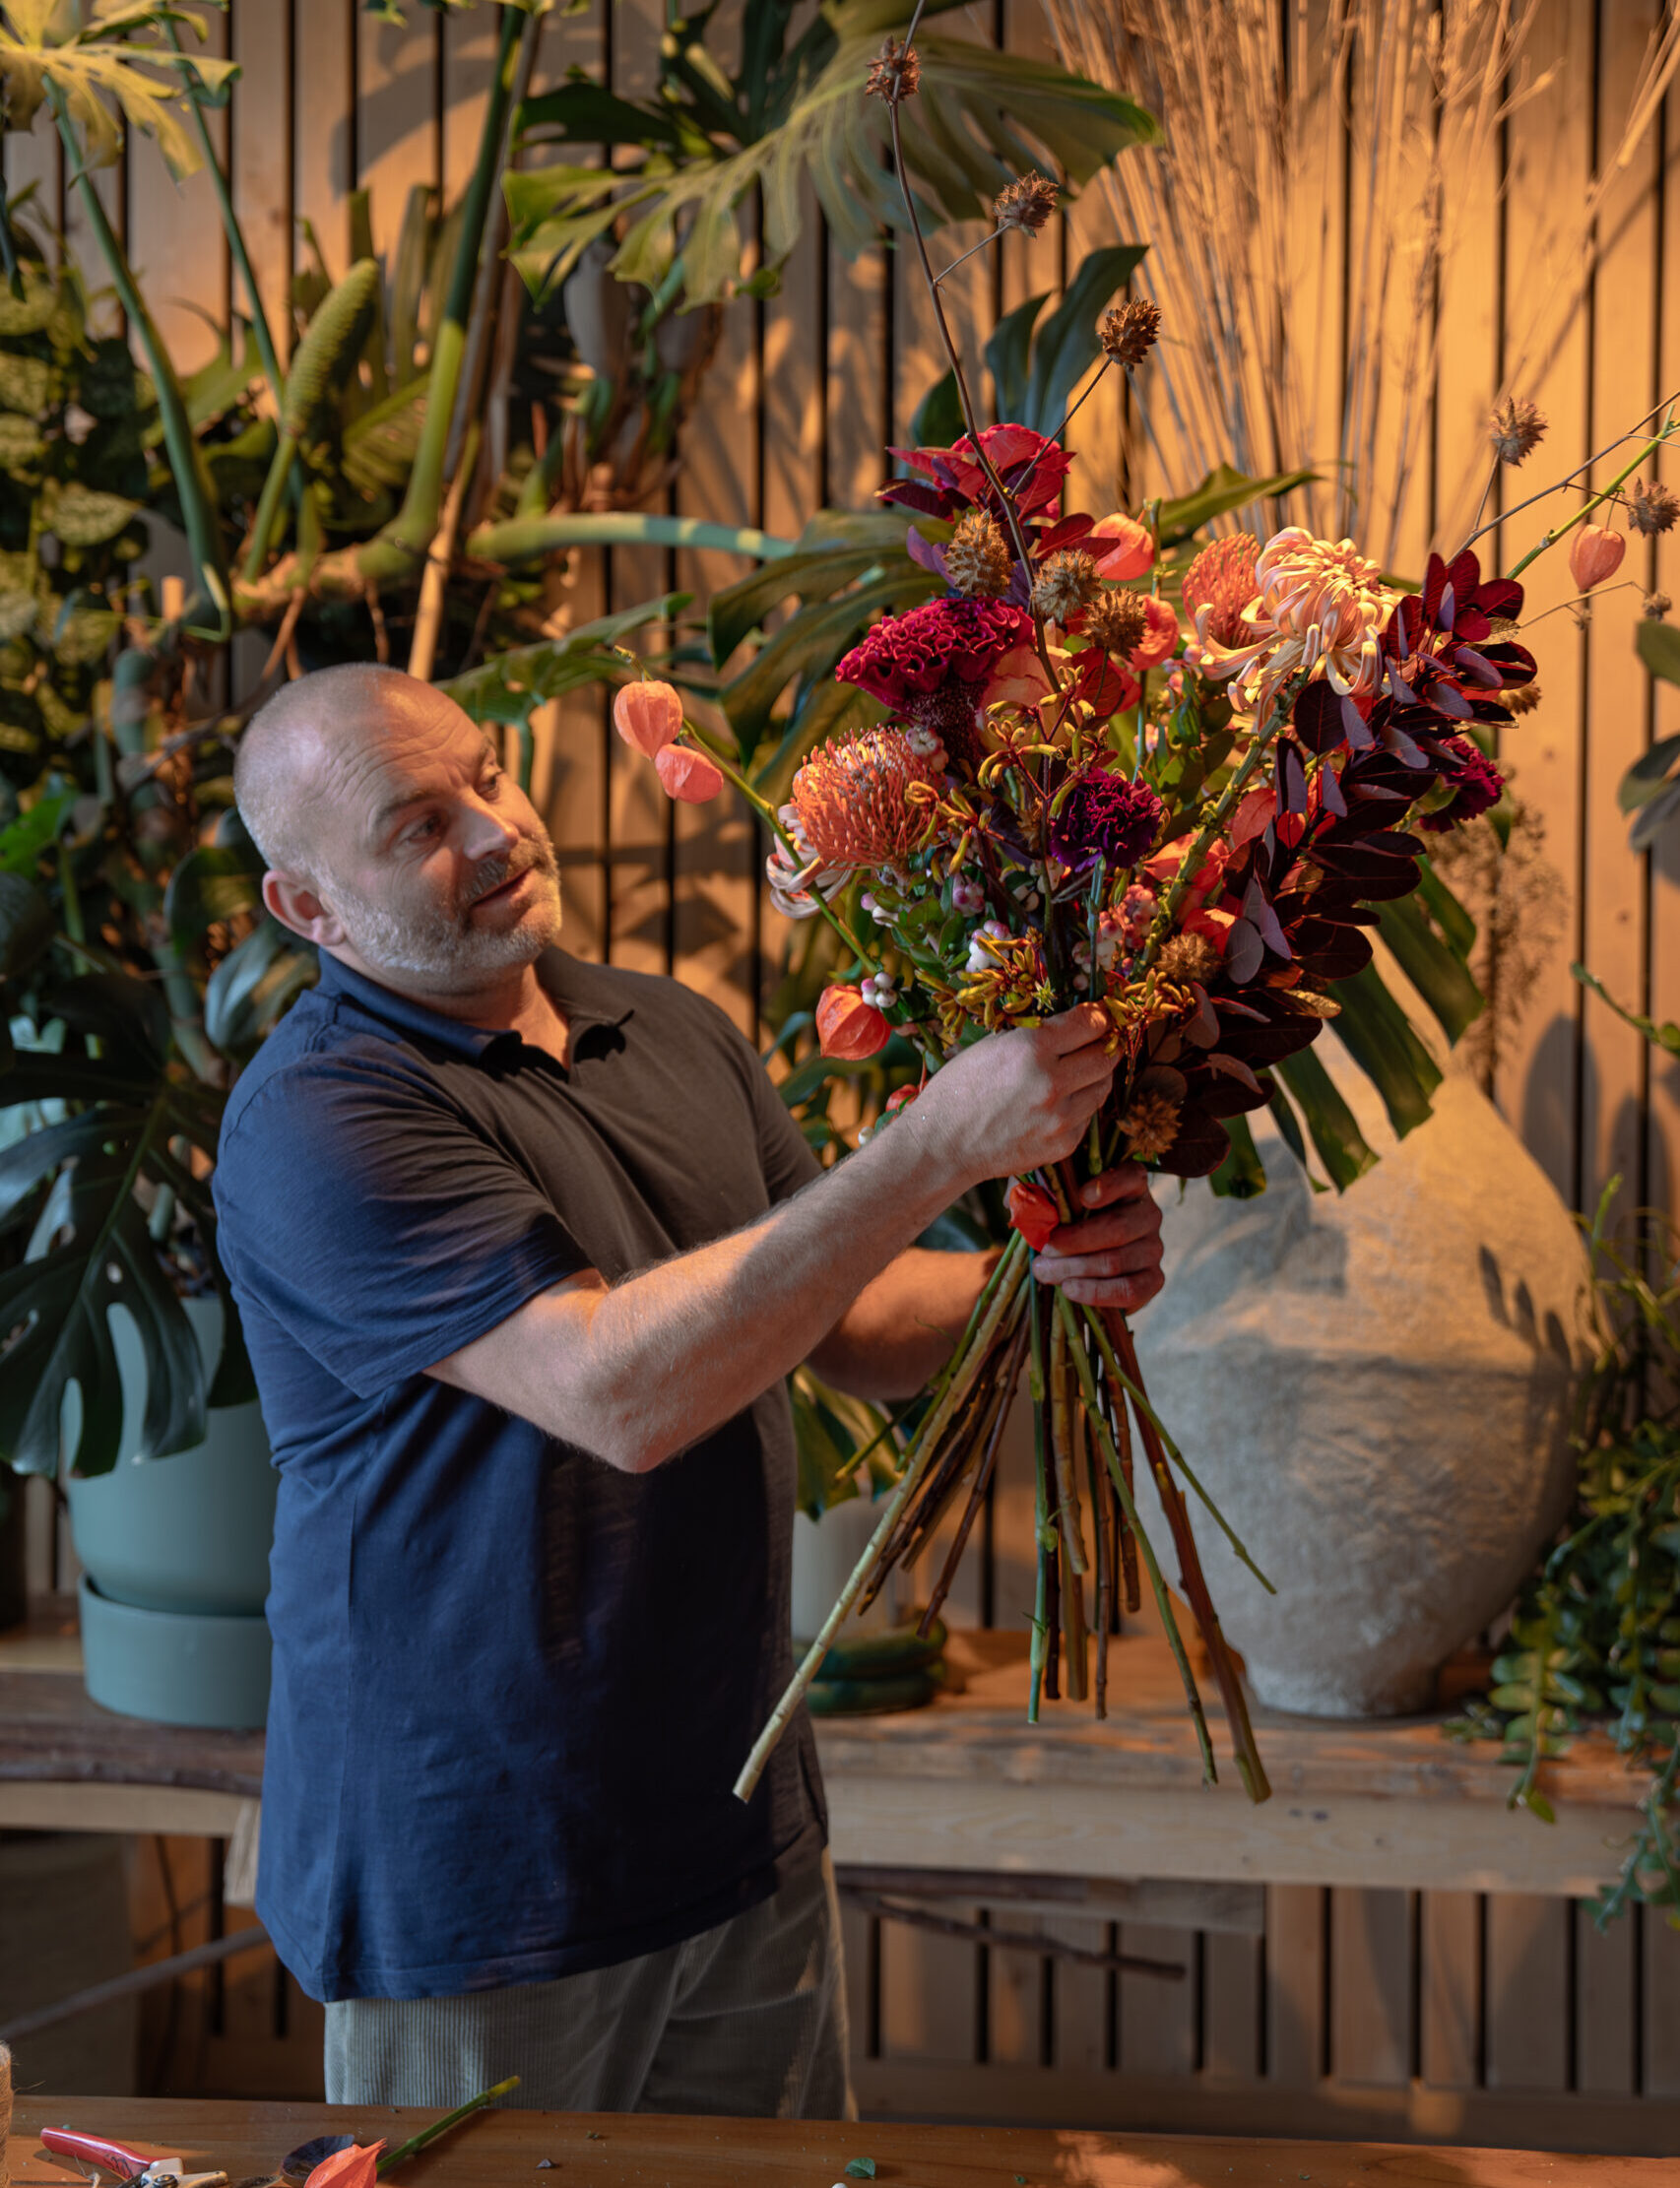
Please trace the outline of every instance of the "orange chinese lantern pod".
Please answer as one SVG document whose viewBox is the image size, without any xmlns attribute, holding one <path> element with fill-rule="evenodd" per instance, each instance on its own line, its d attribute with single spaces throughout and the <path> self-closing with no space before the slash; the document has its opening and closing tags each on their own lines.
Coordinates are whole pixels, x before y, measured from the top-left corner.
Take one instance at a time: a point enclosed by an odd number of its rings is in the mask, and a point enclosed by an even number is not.
<svg viewBox="0 0 1680 2188">
<path fill-rule="evenodd" d="M 676 739 L 682 726 L 682 707 L 679 695 L 669 682 L 646 680 L 621 686 L 614 696 L 613 712 L 615 729 L 626 743 L 650 758 L 656 756 Z"/>
<path fill-rule="evenodd" d="M 1100 520 L 1085 543 L 1086 549 L 1096 557 L 1098 574 L 1107 580 L 1124 581 L 1142 576 L 1153 566 L 1156 553 L 1154 541 L 1149 529 L 1124 512 L 1116 512 Z"/>
<path fill-rule="evenodd" d="M 1043 1188 L 1032 1182 L 1015 1179 L 1005 1194 L 1011 1227 L 1020 1233 L 1034 1252 L 1042 1252 L 1062 1220 L 1053 1196 Z"/>
<path fill-rule="evenodd" d="M 880 1010 L 865 1001 L 859 989 L 834 984 L 824 989 L 814 1013 L 822 1056 L 843 1061 L 862 1061 L 874 1055 L 886 1045 L 892 1031 L 889 1022 Z"/>
<path fill-rule="evenodd" d="M 706 756 L 685 746 L 668 744 L 654 752 L 654 764 L 661 783 L 668 795 L 678 801 L 697 804 L 707 802 L 718 795 L 724 787 L 724 778 L 717 766 Z"/>
<path fill-rule="evenodd" d="M 1582 527 L 1575 536 L 1570 554 L 1570 570 L 1580 592 L 1586 593 L 1613 576 L 1622 562 L 1626 546 L 1626 538 L 1607 527 L 1588 524 Z"/>
</svg>

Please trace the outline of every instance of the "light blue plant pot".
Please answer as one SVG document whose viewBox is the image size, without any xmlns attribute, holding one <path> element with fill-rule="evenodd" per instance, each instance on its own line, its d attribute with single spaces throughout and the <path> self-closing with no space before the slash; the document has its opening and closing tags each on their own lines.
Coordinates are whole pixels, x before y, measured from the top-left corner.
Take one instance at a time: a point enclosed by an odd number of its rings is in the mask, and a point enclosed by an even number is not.
<svg viewBox="0 0 1680 2188">
<path fill-rule="evenodd" d="M 278 1483 L 256 1404 L 212 1410 L 206 1442 L 188 1451 L 158 1459 L 135 1456 L 145 1398 L 145 1356 L 129 1317 L 118 1310 L 110 1318 L 124 1399 L 122 1455 L 108 1475 L 64 1479 L 76 1548 L 85 1576 L 81 1591 L 85 1680 L 92 1699 L 120 1713 L 196 1727 L 250 1728 L 266 1715 L 270 1645 L 264 1611 Z M 220 1346 L 221 1304 L 212 1298 L 184 1302 L 208 1367 Z"/>
</svg>

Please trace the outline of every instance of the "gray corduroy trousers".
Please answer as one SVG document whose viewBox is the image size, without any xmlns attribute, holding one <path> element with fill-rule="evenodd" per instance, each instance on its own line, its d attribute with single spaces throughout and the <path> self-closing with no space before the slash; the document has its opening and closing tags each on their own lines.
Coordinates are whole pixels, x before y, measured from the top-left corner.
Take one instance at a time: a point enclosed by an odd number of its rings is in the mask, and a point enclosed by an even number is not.
<svg viewBox="0 0 1680 2188">
<path fill-rule="evenodd" d="M 522 2079 L 510 2101 L 521 2108 L 814 2118 L 855 2118 L 847 2072 L 848 2036 L 837 1898 L 827 1851 L 818 1864 L 805 1863 L 769 1899 L 710 1931 L 638 1959 L 555 1980 L 441 1998 L 345 2001 L 326 2008 L 325 2078 L 328 2102 L 451 2108 L 512 2073 Z"/>
</svg>

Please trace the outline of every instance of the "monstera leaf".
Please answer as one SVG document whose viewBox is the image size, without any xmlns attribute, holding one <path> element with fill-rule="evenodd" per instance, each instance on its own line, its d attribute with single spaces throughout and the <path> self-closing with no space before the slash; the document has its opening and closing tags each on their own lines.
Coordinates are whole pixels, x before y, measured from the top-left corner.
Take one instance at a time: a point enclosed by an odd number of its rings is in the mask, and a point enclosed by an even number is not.
<svg viewBox="0 0 1680 2188">
<path fill-rule="evenodd" d="M 506 177 L 514 259 L 535 293 L 563 281 L 598 235 L 614 238 L 614 273 L 655 290 L 676 275 L 688 306 L 719 300 L 744 287 L 765 294 L 802 236 L 804 184 L 808 181 L 838 246 L 853 257 L 906 218 L 888 158 L 888 112 L 882 101 L 860 96 L 870 67 L 888 33 L 904 34 L 910 12 L 903 0 L 829 0 L 791 44 L 783 0 L 749 0 L 743 12 L 740 73 L 730 78 L 703 41 L 712 8 L 692 14 L 662 41 L 659 82 L 649 97 L 632 102 L 582 80 L 527 101 L 518 125 L 527 146 L 615 150 L 611 160 L 536 165 Z M 1027 168 L 1045 167 L 1079 185 L 1131 145 L 1157 142 L 1160 125 L 1131 99 L 1057 67 L 928 30 L 928 8 L 915 44 L 922 64 L 920 90 L 903 133 L 905 159 L 925 225 L 988 217 L 995 194 Z M 762 262 L 746 282 L 739 210 L 757 187 L 763 207 Z"/>
<path fill-rule="evenodd" d="M 57 1474 L 66 1391 L 80 1391 L 80 1427 L 67 1458 L 77 1474 L 104 1473 L 121 1456 L 122 1398 L 108 1316 L 120 1304 L 132 1317 L 144 1349 L 147 1390 L 140 1448 L 156 1457 L 190 1448 L 205 1437 L 207 1404 L 230 1404 L 255 1394 L 232 1305 L 212 1254 L 224 1304 L 224 1350 L 214 1378 L 207 1378 L 193 1331 L 149 1229 L 148 1211 L 164 1191 L 189 1211 L 208 1245 L 214 1241 L 215 1215 L 208 1188 L 195 1170 L 193 1155 L 214 1159 L 222 1096 L 187 1079 L 171 1063 L 168 1016 L 153 988 L 119 974 L 93 974 L 51 993 L 44 1007 L 68 1028 L 63 1051 L 18 1050 L 0 1071 L 0 1113 L 27 1104 L 63 1103 L 72 1114 L 26 1135 L 0 1151 L 0 1248 L 11 1261 L 0 1280 L 0 1459 L 23 1471 Z"/>
</svg>

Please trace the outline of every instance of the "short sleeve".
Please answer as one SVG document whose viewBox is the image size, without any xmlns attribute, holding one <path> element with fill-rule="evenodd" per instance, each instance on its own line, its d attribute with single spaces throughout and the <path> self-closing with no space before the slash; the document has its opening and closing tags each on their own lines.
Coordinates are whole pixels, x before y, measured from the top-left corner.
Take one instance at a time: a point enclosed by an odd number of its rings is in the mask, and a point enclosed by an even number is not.
<svg viewBox="0 0 1680 2188">
<path fill-rule="evenodd" d="M 534 1296 L 588 1267 L 588 1259 L 531 1178 L 435 1091 L 406 1072 L 356 1058 L 312 1058 L 284 1071 L 256 1094 L 224 1139 L 214 1177 L 223 1257 L 236 1291 L 253 1299 L 290 1336 L 360 1398 L 370 1398 L 487 1333 Z"/>
</svg>

